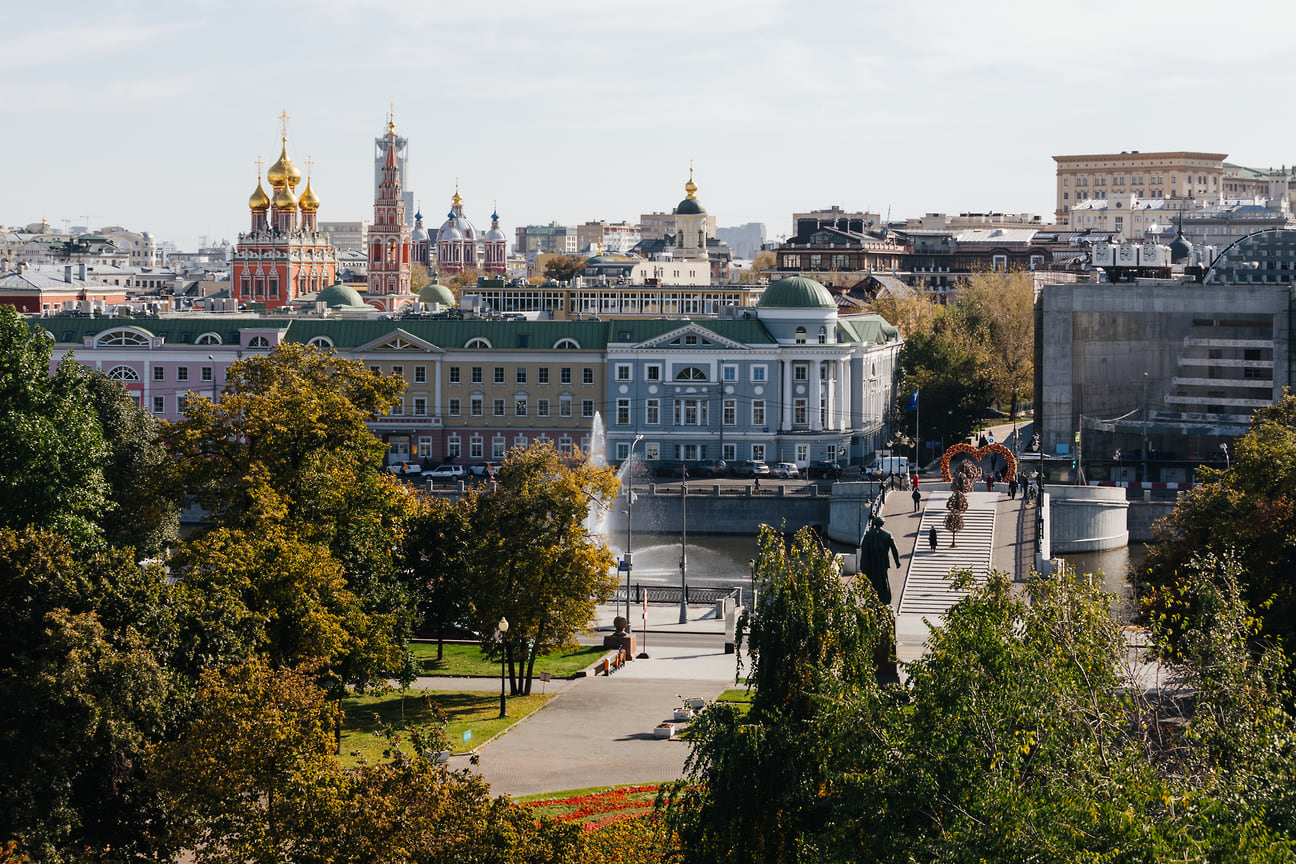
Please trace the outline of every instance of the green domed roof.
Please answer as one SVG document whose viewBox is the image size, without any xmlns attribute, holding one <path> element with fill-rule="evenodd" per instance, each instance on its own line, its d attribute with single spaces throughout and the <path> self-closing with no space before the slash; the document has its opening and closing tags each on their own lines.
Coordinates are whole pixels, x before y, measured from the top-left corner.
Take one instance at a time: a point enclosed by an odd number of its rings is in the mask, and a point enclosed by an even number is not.
<svg viewBox="0 0 1296 864">
<path fill-rule="evenodd" d="M 821 283 L 803 276 L 792 276 L 773 282 L 765 289 L 758 304 L 758 308 L 836 308 L 836 303 L 831 294 Z"/>
<path fill-rule="evenodd" d="M 418 292 L 419 302 L 429 304 L 437 303 L 446 308 L 454 308 L 457 304 L 453 292 L 447 287 L 435 281 L 426 285 Z"/>
<path fill-rule="evenodd" d="M 365 307 L 366 305 L 361 296 L 356 290 L 344 284 L 338 283 L 322 289 L 316 296 L 316 302 L 323 302 L 328 308 L 347 307 Z"/>
</svg>

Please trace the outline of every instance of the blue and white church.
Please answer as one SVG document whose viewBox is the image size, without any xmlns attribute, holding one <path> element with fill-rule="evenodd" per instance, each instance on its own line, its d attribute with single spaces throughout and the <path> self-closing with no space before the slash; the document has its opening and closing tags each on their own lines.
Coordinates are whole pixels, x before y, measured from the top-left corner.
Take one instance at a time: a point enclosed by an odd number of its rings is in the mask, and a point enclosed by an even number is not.
<svg viewBox="0 0 1296 864">
<path fill-rule="evenodd" d="M 821 283 L 796 275 L 770 284 L 755 309 L 731 308 L 718 318 L 611 321 L 606 356 L 608 459 L 626 460 L 637 436 L 643 439 L 635 454 L 648 460 L 747 459 L 795 462 L 803 468 L 811 461 L 862 462 L 885 445 L 887 419 L 897 380 L 901 337 L 898 330 L 876 314 L 840 314 L 834 297 Z"/>
</svg>

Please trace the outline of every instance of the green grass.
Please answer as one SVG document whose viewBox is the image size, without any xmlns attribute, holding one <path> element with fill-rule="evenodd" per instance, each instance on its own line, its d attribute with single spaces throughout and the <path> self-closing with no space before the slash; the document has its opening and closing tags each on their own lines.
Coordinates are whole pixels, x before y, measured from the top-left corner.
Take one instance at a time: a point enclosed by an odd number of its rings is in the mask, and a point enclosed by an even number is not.
<svg viewBox="0 0 1296 864">
<path fill-rule="evenodd" d="M 507 701 L 508 718 L 499 719 L 499 694 L 486 692 L 405 691 L 402 705 L 402 692 L 347 698 L 343 703 L 345 713 L 340 760 L 347 767 L 366 761 L 371 764 L 386 761 L 383 752 L 389 745 L 386 738 L 378 732 L 380 725 L 395 729 L 406 729 L 417 725 L 438 723 L 437 707 L 449 721 L 445 728 L 450 749 L 455 754 L 469 751 L 544 705 L 555 694 L 520 696 L 510 696 Z M 470 729 L 472 734 L 471 740 L 465 742 L 462 735 Z M 408 735 L 401 735 L 402 743 L 408 743 Z"/>
<path fill-rule="evenodd" d="M 486 658 L 477 644 L 445 643 L 443 660 L 436 660 L 437 647 L 435 642 L 412 642 L 410 648 L 419 666 L 421 675 L 440 677 L 498 677 L 500 673 L 499 661 Z M 607 649 L 596 646 L 583 646 L 572 652 L 542 655 L 536 659 L 534 673 L 537 680 L 542 672 L 548 672 L 553 678 L 569 678 L 575 673 L 586 668 L 607 653 Z"/>
<path fill-rule="evenodd" d="M 748 703 L 752 702 L 753 693 L 745 688 L 736 688 L 723 691 L 716 699 L 717 702 Z"/>
</svg>

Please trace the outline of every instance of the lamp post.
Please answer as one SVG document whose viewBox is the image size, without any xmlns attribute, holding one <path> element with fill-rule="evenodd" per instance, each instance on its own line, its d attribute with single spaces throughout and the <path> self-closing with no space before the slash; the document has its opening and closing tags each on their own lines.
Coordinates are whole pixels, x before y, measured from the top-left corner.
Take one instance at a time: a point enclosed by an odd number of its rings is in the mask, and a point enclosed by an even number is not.
<svg viewBox="0 0 1296 864">
<path fill-rule="evenodd" d="M 214 355 L 208 355 L 208 360 L 212 363 L 211 370 L 212 392 L 212 398 L 211 400 L 214 406 L 217 401 L 217 386 L 215 374 Z"/>
<path fill-rule="evenodd" d="M 757 594 L 754 579 L 754 575 L 756 563 L 756 559 L 750 558 L 748 562 L 752 586 L 752 609 L 755 610 L 757 603 Z"/>
<path fill-rule="evenodd" d="M 502 616 L 497 626 L 500 641 L 501 655 L 501 670 L 500 709 L 499 718 L 503 719 L 507 717 L 507 708 L 505 688 L 505 655 L 504 640 L 509 628 L 509 622 Z"/>
<path fill-rule="evenodd" d="M 1148 396 L 1147 392 L 1149 373 L 1145 371 L 1143 374 L 1143 406 L 1142 429 L 1142 448 L 1141 453 L 1143 465 L 1143 475 L 1142 479 L 1145 483 L 1150 479 L 1148 475 L 1148 441 L 1147 432 L 1148 410 Z"/>
<path fill-rule="evenodd" d="M 687 485 L 688 473 L 687 466 L 682 466 L 681 489 L 682 522 L 680 567 L 681 581 L 681 589 L 678 624 L 686 624 L 688 620 L 686 599 L 687 594 L 687 505 L 688 489 Z"/>
<path fill-rule="evenodd" d="M 633 490 L 635 470 L 634 459 L 634 448 L 643 439 L 644 435 L 640 434 L 633 438 L 629 452 L 628 463 L 630 467 L 628 477 L 629 485 L 627 491 L 627 541 L 623 559 L 623 563 L 626 575 L 626 588 L 625 615 L 628 625 L 630 613 L 630 577 L 633 564 L 632 553 L 632 507 L 635 495 Z"/>
</svg>

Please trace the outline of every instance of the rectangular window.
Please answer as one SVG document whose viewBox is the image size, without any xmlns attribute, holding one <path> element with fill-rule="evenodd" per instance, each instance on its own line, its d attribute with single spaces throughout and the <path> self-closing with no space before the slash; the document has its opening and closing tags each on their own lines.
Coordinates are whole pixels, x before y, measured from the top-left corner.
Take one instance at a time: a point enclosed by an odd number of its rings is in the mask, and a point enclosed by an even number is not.
<svg viewBox="0 0 1296 864">
<path fill-rule="evenodd" d="M 560 418 L 572 418 L 572 400 L 568 398 L 564 398 L 560 400 Z"/>
<path fill-rule="evenodd" d="M 766 367 L 762 365 L 751 366 L 751 380 L 758 383 L 766 381 Z"/>
<path fill-rule="evenodd" d="M 188 367 L 178 367 L 176 371 L 177 375 L 177 381 L 187 381 L 189 377 L 189 371 Z"/>
<path fill-rule="evenodd" d="M 165 381 L 165 369 L 162 367 L 153 367 L 152 377 L 154 381 Z"/>
<path fill-rule="evenodd" d="M 725 443 L 722 448 L 722 459 L 727 462 L 733 462 L 736 458 L 736 446 L 731 443 Z"/>
<path fill-rule="evenodd" d="M 493 383 L 497 385 L 501 385 L 505 384 L 505 367 L 494 367 L 493 374 Z"/>
<path fill-rule="evenodd" d="M 213 382 L 213 367 L 205 366 L 201 368 L 201 381 L 206 382 Z"/>
<path fill-rule="evenodd" d="M 161 414 L 165 412 L 165 397 L 161 396 L 152 396 L 153 413 L 157 414 Z"/>
<path fill-rule="evenodd" d="M 618 442 L 616 446 L 616 459 L 619 461 L 623 461 L 629 458 L 630 445 L 629 442 Z"/>
<path fill-rule="evenodd" d="M 632 376 L 631 371 L 633 367 L 629 364 L 617 364 L 615 368 L 615 377 L 617 382 L 628 382 L 632 380 Z"/>
<path fill-rule="evenodd" d="M 470 372 L 470 380 L 472 384 L 479 384 L 483 383 L 483 367 L 477 366 L 472 366 Z"/>
<path fill-rule="evenodd" d="M 537 399 L 537 416 L 541 418 L 548 418 L 550 415 L 550 403 L 548 399 Z"/>
<path fill-rule="evenodd" d="M 726 382 L 734 382 L 738 380 L 738 369 L 736 365 L 727 364 L 722 367 L 722 380 Z"/>
<path fill-rule="evenodd" d="M 497 417 L 501 417 L 505 416 L 505 399 L 493 399 L 493 416 Z"/>
<path fill-rule="evenodd" d="M 626 426 L 630 425 L 630 399 L 618 399 L 616 405 L 616 424 L 622 426 Z"/>
<path fill-rule="evenodd" d="M 501 459 L 505 456 L 506 443 L 506 439 L 502 437 L 494 437 L 492 443 L 492 457 L 495 459 Z"/>
<path fill-rule="evenodd" d="M 583 385 L 590 385 L 594 384 L 594 369 L 591 367 L 583 367 L 582 380 Z"/>
<path fill-rule="evenodd" d="M 808 380 L 808 365 L 803 363 L 798 363 L 793 365 L 793 380 L 803 382 Z"/>
<path fill-rule="evenodd" d="M 806 398 L 796 398 L 794 401 L 793 422 L 797 425 L 805 425 L 808 421 L 808 407 Z"/>
<path fill-rule="evenodd" d="M 582 418 L 592 418 L 595 412 L 593 400 L 582 400 Z"/>
<path fill-rule="evenodd" d="M 752 405 L 752 425 L 755 427 L 764 427 L 766 424 L 766 404 L 765 400 L 753 400 Z"/>
<path fill-rule="evenodd" d="M 426 416 L 426 405 L 427 401 L 425 397 L 415 397 L 413 400 L 414 416 Z"/>
<path fill-rule="evenodd" d="M 483 452 L 483 441 L 480 437 L 471 439 L 470 444 L 470 458 L 475 459 L 481 459 Z"/>
<path fill-rule="evenodd" d="M 459 366 L 452 366 L 448 368 L 448 382 L 453 385 L 457 385 L 461 384 L 461 370 Z"/>
<path fill-rule="evenodd" d="M 414 379 L 415 383 L 426 383 L 426 366 L 416 366 L 414 369 Z"/>
<path fill-rule="evenodd" d="M 392 376 L 395 377 L 403 378 L 403 365 L 392 365 Z"/>
<path fill-rule="evenodd" d="M 660 400 L 655 398 L 645 400 L 645 423 L 648 425 L 659 425 L 660 421 Z"/>
<path fill-rule="evenodd" d="M 761 444 L 752 444 L 752 459 L 756 461 L 765 461 L 765 445 Z"/>
<path fill-rule="evenodd" d="M 526 397 L 515 398 L 515 404 L 514 417 L 524 417 L 528 416 L 528 406 Z"/>
<path fill-rule="evenodd" d="M 451 398 L 448 402 L 448 411 L 450 416 L 455 417 L 459 417 L 461 412 L 461 401 L 457 398 Z"/>
<path fill-rule="evenodd" d="M 401 399 L 394 403 L 391 410 L 391 416 L 404 416 L 404 401 Z"/>
<path fill-rule="evenodd" d="M 417 455 L 422 458 L 430 458 L 432 454 L 433 438 L 424 436 L 419 438 Z"/>
<path fill-rule="evenodd" d="M 470 412 L 472 417 L 479 417 L 483 416 L 483 398 L 479 396 L 473 396 L 470 401 Z"/>
<path fill-rule="evenodd" d="M 654 382 L 661 380 L 661 366 L 658 364 L 654 364 L 645 366 L 645 380 Z"/>
<path fill-rule="evenodd" d="M 647 443 L 645 446 L 645 460 L 650 461 L 655 461 L 659 459 L 659 445 L 656 443 Z"/>
<path fill-rule="evenodd" d="M 548 386 L 550 382 L 549 379 L 549 367 L 541 367 L 537 370 L 538 378 L 538 384 L 544 386 Z"/>
<path fill-rule="evenodd" d="M 562 367 L 560 370 L 560 384 L 569 385 L 572 383 L 572 371 L 570 367 Z"/>
<path fill-rule="evenodd" d="M 451 437 L 447 442 L 447 457 L 460 458 L 461 454 L 461 440 L 457 437 Z"/>
<path fill-rule="evenodd" d="M 673 420 L 675 426 L 704 426 L 709 425 L 708 416 L 708 400 L 694 398 L 674 399 Z"/>
<path fill-rule="evenodd" d="M 519 385 L 525 385 L 528 381 L 528 375 L 526 367 L 517 367 L 515 370 L 515 383 Z"/>
<path fill-rule="evenodd" d="M 736 425 L 736 408 L 737 404 L 736 400 L 730 399 L 726 399 L 723 403 L 723 424 L 727 426 L 732 426 Z"/>
</svg>

